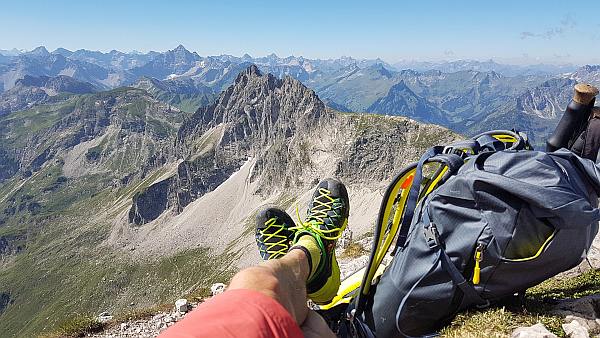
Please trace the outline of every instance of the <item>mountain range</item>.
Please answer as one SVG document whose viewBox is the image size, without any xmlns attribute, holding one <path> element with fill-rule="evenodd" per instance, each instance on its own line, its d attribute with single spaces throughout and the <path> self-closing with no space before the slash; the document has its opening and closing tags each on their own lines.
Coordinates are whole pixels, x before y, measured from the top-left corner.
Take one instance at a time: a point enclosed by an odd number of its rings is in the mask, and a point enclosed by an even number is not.
<svg viewBox="0 0 600 338">
<path fill-rule="evenodd" d="M 529 130 L 533 143 L 541 147 L 567 103 L 573 81 L 600 84 L 600 66 L 589 65 L 577 68 L 570 65 L 540 65 L 522 66 L 501 64 L 492 60 L 484 61 L 462 60 L 447 62 L 404 62 L 389 64 L 379 59 L 359 60 L 347 57 L 325 60 L 291 56 L 282 58 L 274 54 L 257 58 L 246 55 L 239 57 L 229 55 L 201 56 L 180 45 L 174 49 L 165 52 L 125 53 L 113 50 L 107 53 L 84 50 L 71 51 L 61 48 L 49 53 L 43 46 L 28 52 L 15 50 L 7 52 L 0 61 L 0 88 L 7 92 L 26 76 L 41 77 L 70 76 L 78 81 L 90 83 L 97 90 L 106 90 L 126 85 L 150 91 L 155 98 L 189 112 L 207 104 L 232 83 L 239 72 L 255 63 L 261 71 L 283 78 L 289 75 L 314 90 L 329 107 L 346 112 L 370 112 L 382 114 L 407 116 L 421 121 L 440 124 L 461 133 L 474 134 L 485 130 L 484 120 L 491 123 L 499 119 L 501 127 L 523 129 L 535 125 L 546 126 Z M 15 108 L 5 103 L 3 112 L 24 108 L 21 104 L 13 104 Z M 22 102 L 22 98 L 6 98 L 2 101 Z M 26 97 L 38 95 L 21 93 Z"/>
</svg>

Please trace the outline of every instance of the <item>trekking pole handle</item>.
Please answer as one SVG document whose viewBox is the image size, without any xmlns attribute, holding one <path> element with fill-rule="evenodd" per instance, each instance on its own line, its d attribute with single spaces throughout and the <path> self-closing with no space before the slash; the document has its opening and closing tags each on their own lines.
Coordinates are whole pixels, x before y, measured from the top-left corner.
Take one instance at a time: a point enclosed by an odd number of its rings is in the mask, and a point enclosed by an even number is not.
<svg viewBox="0 0 600 338">
<path fill-rule="evenodd" d="M 579 83 L 574 86 L 574 90 L 573 101 L 574 101 L 583 105 L 589 105 L 592 101 L 599 93 L 599 89 L 589 84 Z"/>
<path fill-rule="evenodd" d="M 555 130 L 552 135 L 548 138 L 547 143 L 546 151 L 550 152 L 562 148 L 569 148 L 570 144 L 578 135 L 582 128 L 587 122 L 590 116 L 591 108 L 594 104 L 596 95 L 598 95 L 599 89 L 589 84 L 580 83 L 574 86 L 574 92 L 572 100 L 568 105 Z"/>
</svg>

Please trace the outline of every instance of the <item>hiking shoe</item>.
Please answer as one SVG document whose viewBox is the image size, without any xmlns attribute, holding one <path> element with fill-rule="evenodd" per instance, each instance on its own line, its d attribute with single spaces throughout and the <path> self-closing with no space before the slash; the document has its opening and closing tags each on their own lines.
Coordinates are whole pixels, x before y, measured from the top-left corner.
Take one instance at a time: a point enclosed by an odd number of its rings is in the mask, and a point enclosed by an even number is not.
<svg viewBox="0 0 600 338">
<path fill-rule="evenodd" d="M 329 178 L 319 183 L 309 204 L 306 220 L 293 229 L 297 231 L 294 240 L 296 246 L 303 245 L 302 236 L 311 235 L 315 240 L 319 250 L 305 250 L 311 252 L 311 273 L 307 282 L 308 296 L 316 303 L 321 304 L 329 302 L 337 293 L 340 283 L 340 271 L 335 255 L 335 243 L 347 226 L 349 211 L 349 200 L 347 191 L 344 185 L 337 179 Z M 313 267 L 317 261 L 317 268 Z"/>
<path fill-rule="evenodd" d="M 281 257 L 287 253 L 294 238 L 294 231 L 290 230 L 295 224 L 289 215 L 284 211 L 277 208 L 269 207 L 259 212 L 256 217 L 256 225 L 255 238 L 261 257 L 265 260 L 276 259 Z"/>
</svg>

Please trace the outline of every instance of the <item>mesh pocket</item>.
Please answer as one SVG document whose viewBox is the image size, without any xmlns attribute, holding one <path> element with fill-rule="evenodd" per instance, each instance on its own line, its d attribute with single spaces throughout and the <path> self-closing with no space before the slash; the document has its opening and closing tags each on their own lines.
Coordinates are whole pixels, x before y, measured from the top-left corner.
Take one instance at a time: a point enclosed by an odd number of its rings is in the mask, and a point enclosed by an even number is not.
<svg viewBox="0 0 600 338">
<path fill-rule="evenodd" d="M 504 251 L 503 258 L 507 260 L 516 261 L 523 261 L 537 258 L 544 250 L 550 241 L 554 238 L 555 230 L 545 219 L 540 219 L 535 217 L 529 208 L 521 208 L 519 212 L 512 237 Z"/>
</svg>

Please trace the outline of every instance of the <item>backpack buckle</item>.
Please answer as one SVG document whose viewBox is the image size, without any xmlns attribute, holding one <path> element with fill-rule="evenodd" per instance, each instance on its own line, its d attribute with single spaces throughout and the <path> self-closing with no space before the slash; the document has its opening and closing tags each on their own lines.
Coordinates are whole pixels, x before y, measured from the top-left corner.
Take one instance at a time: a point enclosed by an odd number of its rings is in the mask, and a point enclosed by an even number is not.
<svg viewBox="0 0 600 338">
<path fill-rule="evenodd" d="M 424 229 L 424 233 L 425 239 L 430 248 L 434 248 L 438 247 L 441 243 L 439 236 L 439 233 L 435 224 L 430 222 L 429 226 L 425 227 Z"/>
<path fill-rule="evenodd" d="M 459 148 L 452 146 L 445 146 L 443 149 L 442 153 L 445 154 L 452 154 L 456 155 L 460 157 L 464 160 L 470 155 L 466 152 L 468 152 L 468 149 Z"/>
</svg>

